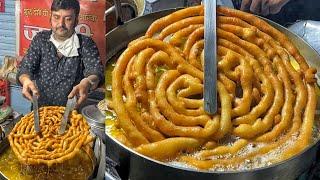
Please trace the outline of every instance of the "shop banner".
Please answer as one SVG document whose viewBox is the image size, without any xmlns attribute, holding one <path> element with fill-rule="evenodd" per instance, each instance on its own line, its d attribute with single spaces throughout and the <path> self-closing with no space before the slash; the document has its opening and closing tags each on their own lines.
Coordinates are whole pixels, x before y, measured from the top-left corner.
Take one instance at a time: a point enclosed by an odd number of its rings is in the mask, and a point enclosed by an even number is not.
<svg viewBox="0 0 320 180">
<path fill-rule="evenodd" d="M 5 12 L 5 0 L 0 0 L 0 12 Z"/>
<path fill-rule="evenodd" d="M 28 49 L 32 39 L 39 31 L 46 30 L 50 30 L 50 17 L 51 13 L 50 11 L 52 0 L 20 0 L 20 20 L 19 55 L 24 56 Z M 105 0 L 98 0 L 94 1 L 90 0 L 80 0 L 80 9 L 79 22 L 76 28 L 76 32 L 92 37 L 98 47 L 102 62 L 105 63 L 106 53 L 105 27 L 104 14 L 106 6 Z"/>
</svg>

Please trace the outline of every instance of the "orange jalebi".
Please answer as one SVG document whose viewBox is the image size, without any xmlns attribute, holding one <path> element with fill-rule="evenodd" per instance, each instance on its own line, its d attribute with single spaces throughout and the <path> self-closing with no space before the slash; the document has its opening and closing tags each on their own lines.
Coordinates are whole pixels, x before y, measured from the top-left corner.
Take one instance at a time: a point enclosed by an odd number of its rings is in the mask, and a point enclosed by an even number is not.
<svg viewBox="0 0 320 180">
<path fill-rule="evenodd" d="M 79 154 L 79 152 L 83 147 L 86 153 L 86 148 L 91 148 L 89 143 L 93 141 L 93 137 L 91 136 L 89 131 L 90 127 L 84 119 L 81 114 L 79 114 L 74 110 L 69 117 L 69 122 L 65 133 L 61 135 L 58 133 L 65 107 L 56 106 L 47 106 L 39 109 L 40 125 L 41 133 L 36 133 L 34 129 L 34 123 L 33 112 L 30 113 L 23 117 L 15 126 L 9 135 L 8 140 L 9 138 L 10 145 L 20 162 L 26 165 L 38 165 L 42 164 L 50 166 L 61 163 L 74 157 Z"/>
</svg>

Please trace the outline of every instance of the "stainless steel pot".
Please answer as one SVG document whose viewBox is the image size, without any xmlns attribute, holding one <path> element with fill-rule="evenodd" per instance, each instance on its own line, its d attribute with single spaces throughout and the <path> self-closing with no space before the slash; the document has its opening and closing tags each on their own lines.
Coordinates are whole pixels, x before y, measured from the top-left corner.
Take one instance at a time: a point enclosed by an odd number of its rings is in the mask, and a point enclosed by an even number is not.
<svg viewBox="0 0 320 180">
<path fill-rule="evenodd" d="M 83 115 L 87 122 L 90 126 L 92 131 L 101 138 L 104 143 L 105 143 L 106 140 L 105 135 L 105 117 L 96 106 L 97 105 L 89 105 L 82 108 L 81 113 Z"/>
<path fill-rule="evenodd" d="M 92 160 L 92 169 L 93 169 L 92 173 L 89 177 L 88 179 L 103 179 L 103 175 L 105 171 L 105 159 L 103 158 L 105 155 L 105 146 L 99 137 L 94 134 L 95 133 L 91 132 L 91 135 L 95 137 L 96 137 L 92 147 L 92 150 L 90 154 L 93 158 L 94 159 L 89 158 Z M 9 140 L 7 138 L 1 139 L 0 144 L 0 155 L 8 148 L 10 147 Z M 5 180 L 10 179 L 7 177 L 0 171 L 0 178 L 1 180 Z"/>
<path fill-rule="evenodd" d="M 199 180 L 206 179 L 215 179 L 222 180 L 236 179 L 240 180 L 255 179 L 261 180 L 278 179 L 283 179 L 287 180 L 296 178 L 302 173 L 308 169 L 316 159 L 317 152 L 320 141 L 317 142 L 311 145 L 299 154 L 285 161 L 266 167 L 243 171 L 227 172 L 212 172 L 191 170 L 177 167 L 158 161 L 137 153 L 123 145 L 111 136 L 110 134 L 106 133 L 106 140 L 107 148 L 106 155 L 115 162 L 113 162 L 107 166 L 107 171 L 111 172 L 114 167 L 123 180 L 127 179 L 136 180 L 161 180 L 165 179 L 184 180 L 195 179 Z M 157 19 L 171 13 L 177 9 L 172 9 L 146 15 L 132 20 L 106 34 L 107 44 L 107 61 L 117 57 L 127 45 L 130 41 L 143 34 L 152 22 Z M 308 45 L 305 41 L 285 28 L 275 23 L 265 19 L 268 22 L 273 26 L 288 36 L 297 47 L 310 65 L 317 68 L 318 72 L 320 71 L 320 57 L 312 47 Z M 112 178 L 116 179 L 120 177 L 112 176 Z"/>
</svg>

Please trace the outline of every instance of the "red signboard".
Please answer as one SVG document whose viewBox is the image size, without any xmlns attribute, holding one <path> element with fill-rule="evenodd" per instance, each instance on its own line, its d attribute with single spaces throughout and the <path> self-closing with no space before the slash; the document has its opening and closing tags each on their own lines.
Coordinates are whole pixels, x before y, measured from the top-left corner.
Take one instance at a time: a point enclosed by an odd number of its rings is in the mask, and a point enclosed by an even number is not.
<svg viewBox="0 0 320 180">
<path fill-rule="evenodd" d="M 39 31 L 46 30 L 50 30 L 50 17 L 51 13 L 50 11 L 52 0 L 20 0 L 20 36 L 19 55 L 22 56 L 25 54 L 33 38 Z M 80 9 L 79 22 L 76 28 L 76 32 L 92 37 L 98 47 L 101 58 L 103 63 L 105 62 L 106 52 L 105 31 L 104 12 L 106 7 L 105 0 L 98 0 L 94 1 L 84 0 L 79 0 L 80 4 Z"/>
<path fill-rule="evenodd" d="M 5 0 L 0 0 L 0 12 L 5 12 Z"/>
</svg>

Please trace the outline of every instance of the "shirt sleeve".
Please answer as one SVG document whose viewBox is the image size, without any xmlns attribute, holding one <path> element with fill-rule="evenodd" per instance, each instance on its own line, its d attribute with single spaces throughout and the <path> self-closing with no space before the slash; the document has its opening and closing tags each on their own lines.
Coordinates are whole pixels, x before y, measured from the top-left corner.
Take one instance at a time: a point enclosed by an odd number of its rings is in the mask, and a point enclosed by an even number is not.
<svg viewBox="0 0 320 180">
<path fill-rule="evenodd" d="M 101 85 L 104 81 L 104 69 L 102 63 L 101 63 L 98 49 L 94 41 L 90 38 L 86 38 L 86 40 L 84 43 L 82 58 L 82 59 L 84 66 L 84 76 L 87 77 L 91 75 L 97 75 L 99 79 L 99 85 Z"/>
<path fill-rule="evenodd" d="M 19 78 L 22 74 L 26 74 L 33 78 L 35 72 L 39 66 L 41 57 L 41 43 L 39 35 L 36 35 L 33 39 L 26 54 L 23 58 L 21 63 L 18 69 L 16 79 L 17 79 L 17 83 L 21 86 L 21 84 L 19 80 Z"/>
</svg>

